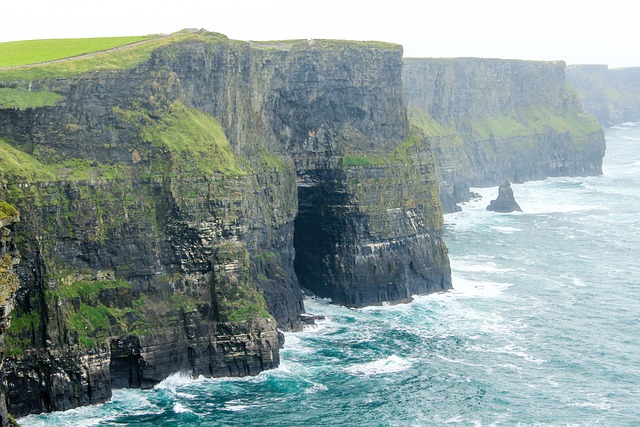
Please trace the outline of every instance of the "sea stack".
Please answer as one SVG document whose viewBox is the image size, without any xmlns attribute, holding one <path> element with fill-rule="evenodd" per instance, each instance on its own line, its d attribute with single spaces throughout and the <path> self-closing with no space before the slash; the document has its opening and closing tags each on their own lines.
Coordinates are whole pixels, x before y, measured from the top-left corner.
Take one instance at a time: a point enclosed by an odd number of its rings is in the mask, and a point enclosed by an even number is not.
<svg viewBox="0 0 640 427">
<path fill-rule="evenodd" d="M 499 186 L 499 193 L 497 199 L 493 200 L 489 204 L 486 209 L 492 211 L 506 213 L 517 211 L 522 211 L 522 210 L 516 201 L 514 197 L 513 191 L 511 187 L 511 183 L 508 179 L 505 183 Z"/>
</svg>

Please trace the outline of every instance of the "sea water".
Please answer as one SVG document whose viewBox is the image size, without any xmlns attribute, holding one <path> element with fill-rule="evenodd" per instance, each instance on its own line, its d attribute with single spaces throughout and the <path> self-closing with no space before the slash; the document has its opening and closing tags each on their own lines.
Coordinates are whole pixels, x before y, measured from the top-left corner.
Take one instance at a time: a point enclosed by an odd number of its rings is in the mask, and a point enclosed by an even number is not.
<svg viewBox="0 0 640 427">
<path fill-rule="evenodd" d="M 607 149 L 603 176 L 582 178 L 555 178 L 512 186 L 523 213 L 499 214 L 486 211 L 485 207 L 497 194 L 497 188 L 475 190 L 481 197 L 463 205 L 462 212 L 445 215 L 445 237 L 450 253 L 455 291 L 418 297 L 410 304 L 354 309 L 331 305 L 325 300 L 306 300 L 306 311 L 327 316 L 314 327 L 299 333 L 287 333 L 280 368 L 253 377 L 237 379 L 208 379 L 174 375 L 151 390 L 116 390 L 108 403 L 62 412 L 21 418 L 22 426 L 323 426 L 534 425 L 619 426 L 640 425 L 640 169 L 640 125 L 628 124 L 607 130 Z"/>
</svg>

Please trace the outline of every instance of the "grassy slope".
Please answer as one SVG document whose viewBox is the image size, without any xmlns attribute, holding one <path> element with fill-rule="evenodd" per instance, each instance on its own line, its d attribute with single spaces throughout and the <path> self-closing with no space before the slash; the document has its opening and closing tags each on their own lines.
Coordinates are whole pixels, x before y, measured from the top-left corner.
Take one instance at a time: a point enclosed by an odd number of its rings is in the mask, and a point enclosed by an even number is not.
<svg viewBox="0 0 640 427">
<path fill-rule="evenodd" d="M 55 103 L 62 99 L 62 96 L 50 91 L 31 91 L 23 89 L 4 88 L 0 88 L 0 108 L 14 108 L 21 109 L 41 107 L 55 105 Z"/>
<path fill-rule="evenodd" d="M 94 56 L 88 57 L 71 58 L 67 61 L 44 64 L 37 64 L 16 68 L 6 68 L 0 70 L 0 81 L 29 81 L 53 79 L 63 77 L 67 77 L 95 71 L 108 71 L 129 69 L 149 59 L 153 50 L 181 42 L 193 40 L 207 41 L 228 40 L 225 36 L 220 35 L 204 34 L 189 34 L 177 33 L 169 37 L 163 37 L 126 49 L 108 52 L 103 54 L 99 53 Z"/>
<path fill-rule="evenodd" d="M 566 110 L 559 112 L 549 107 L 531 107 L 525 110 L 510 112 L 500 116 L 466 119 L 475 137 L 483 139 L 513 137 L 541 133 L 545 133 L 548 129 L 560 133 L 571 133 L 577 143 L 589 141 L 589 135 L 601 129 L 598 124 L 591 116 L 571 110 Z M 454 128 L 445 128 L 432 117 L 423 111 L 412 109 L 409 113 L 410 122 L 424 131 L 427 136 L 435 137 L 450 136 L 460 133 Z"/>
<path fill-rule="evenodd" d="M 89 38 L 67 39 L 30 40 L 0 43 L 0 66 L 11 66 L 33 64 L 91 53 L 109 49 L 149 39 L 150 37 L 134 36 L 130 37 Z"/>
</svg>

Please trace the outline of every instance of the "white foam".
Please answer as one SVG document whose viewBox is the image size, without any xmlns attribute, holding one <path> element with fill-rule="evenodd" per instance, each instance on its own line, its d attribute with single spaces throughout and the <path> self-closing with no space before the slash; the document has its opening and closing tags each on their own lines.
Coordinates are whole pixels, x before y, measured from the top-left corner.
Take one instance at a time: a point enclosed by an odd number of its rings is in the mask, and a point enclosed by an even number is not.
<svg viewBox="0 0 640 427">
<path fill-rule="evenodd" d="M 191 374 L 186 372 L 178 372 L 171 375 L 156 385 L 155 384 L 154 389 L 167 389 L 175 391 L 176 388 L 192 383 L 194 380 Z"/>
<path fill-rule="evenodd" d="M 574 277 L 570 279 L 573 285 L 581 287 L 587 286 L 585 282 L 582 279 Z"/>
<path fill-rule="evenodd" d="M 507 289 L 512 286 L 512 283 L 506 283 L 487 281 L 470 280 L 456 275 L 452 275 L 453 290 L 448 293 L 454 296 L 471 297 L 488 297 L 486 298 L 496 297 L 500 295 Z"/>
<path fill-rule="evenodd" d="M 329 389 L 324 384 L 318 383 L 313 383 L 313 385 L 312 387 L 305 390 L 305 393 L 308 394 L 314 394 L 320 391 L 326 391 Z"/>
<path fill-rule="evenodd" d="M 178 402 L 176 402 L 173 407 L 173 411 L 176 413 L 194 413 L 194 412 L 190 410 L 180 403 Z"/>
<path fill-rule="evenodd" d="M 571 406 L 578 407 L 593 408 L 604 411 L 608 410 L 611 408 L 611 404 L 610 404 L 604 400 L 603 400 L 599 402 L 573 402 L 568 405 Z"/>
<path fill-rule="evenodd" d="M 381 359 L 375 361 L 357 364 L 344 369 L 353 374 L 366 376 L 377 375 L 401 372 L 407 370 L 412 366 L 412 362 L 395 355 L 391 355 L 391 356 Z"/>
<path fill-rule="evenodd" d="M 222 409 L 230 411 L 237 412 L 243 411 L 249 408 L 249 406 L 248 405 L 236 404 L 231 404 L 231 402 L 227 402 Z"/>
<path fill-rule="evenodd" d="M 515 232 L 521 231 L 521 229 L 513 227 L 503 226 L 491 226 L 492 229 L 496 229 L 495 230 L 505 234 L 512 234 Z"/>
<path fill-rule="evenodd" d="M 457 260 L 452 260 L 452 269 L 459 271 L 472 272 L 500 273 L 504 273 L 513 271 L 513 269 L 499 267 L 498 265 L 492 262 L 488 262 L 480 264 L 468 264 L 464 263 L 462 264 Z"/>
<path fill-rule="evenodd" d="M 530 355 L 523 349 L 512 344 L 510 344 L 499 348 L 493 349 L 488 350 L 488 352 L 502 354 L 506 354 L 516 356 L 521 358 L 527 361 L 540 365 L 546 363 L 547 361 L 543 359 L 536 358 Z"/>
</svg>

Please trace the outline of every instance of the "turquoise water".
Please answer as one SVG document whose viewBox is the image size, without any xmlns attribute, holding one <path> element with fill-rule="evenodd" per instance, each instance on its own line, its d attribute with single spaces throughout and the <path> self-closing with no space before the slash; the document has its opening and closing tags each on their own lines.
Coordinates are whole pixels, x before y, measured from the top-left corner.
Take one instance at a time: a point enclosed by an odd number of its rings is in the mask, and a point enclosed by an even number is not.
<svg viewBox="0 0 640 427">
<path fill-rule="evenodd" d="M 450 252 L 455 290 L 444 294 L 418 297 L 410 304 L 354 310 L 333 306 L 322 300 L 306 300 L 307 311 L 328 316 L 315 328 L 287 335 L 280 368 L 250 379 L 191 379 L 176 374 L 151 391 L 118 390 L 110 403 L 58 413 L 27 417 L 19 420 L 23 426 L 313 426 L 542 425 L 615 426 L 640 425 L 640 181 L 640 124 L 608 129 L 604 176 L 584 178 L 558 178 L 512 186 L 523 213 L 501 214 L 486 212 L 485 207 L 497 194 L 497 189 L 478 189 L 483 199 L 464 204 L 462 212 L 446 216 L 446 239 Z"/>
</svg>

